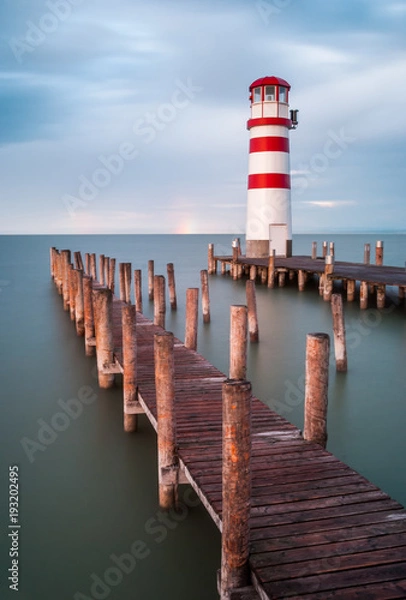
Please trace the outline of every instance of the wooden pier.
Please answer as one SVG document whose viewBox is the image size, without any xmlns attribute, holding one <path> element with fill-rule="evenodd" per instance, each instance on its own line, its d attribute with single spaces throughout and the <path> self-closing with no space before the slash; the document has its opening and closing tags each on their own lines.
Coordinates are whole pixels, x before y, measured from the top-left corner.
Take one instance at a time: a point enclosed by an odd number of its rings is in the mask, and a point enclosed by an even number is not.
<svg viewBox="0 0 406 600">
<path fill-rule="evenodd" d="M 297 281 L 298 291 L 303 292 L 307 281 L 311 279 L 318 281 L 319 293 L 326 301 L 330 301 L 335 285 L 340 284 L 340 289 L 344 291 L 347 301 L 354 301 L 358 294 L 361 310 L 369 307 L 372 301 L 371 297 L 375 295 L 376 307 L 380 309 L 385 307 L 386 295 L 386 286 L 397 287 L 400 301 L 404 300 L 406 292 L 406 268 L 383 265 L 383 242 L 377 242 L 375 264 L 370 264 L 369 251 L 365 250 L 365 263 L 356 263 L 336 260 L 334 253 L 334 246 L 330 245 L 333 254 L 325 254 L 326 245 L 322 257 L 314 253 L 310 256 L 299 255 L 285 258 L 272 256 L 268 258 L 252 258 L 244 256 L 237 245 L 233 248 L 233 255 L 216 255 L 213 244 L 209 245 L 209 274 L 217 273 L 217 264 L 221 264 L 221 274 L 230 273 L 234 279 L 239 279 L 245 275 L 253 280 L 258 280 L 271 288 L 276 286 L 285 287 L 286 280 Z"/>
<path fill-rule="evenodd" d="M 70 252 L 51 250 L 51 272 L 66 309 L 76 322 L 84 319 L 84 327 L 77 327 L 78 335 L 85 335 L 86 355 L 96 346 L 99 380 L 104 387 L 112 386 L 115 373 L 124 373 L 123 421 L 127 431 L 136 431 L 136 415 L 144 411 L 158 434 L 160 502 L 170 502 L 172 490 L 175 506 L 177 484 L 190 483 L 219 529 L 224 531 L 225 518 L 231 516 L 223 513 L 225 492 L 223 488 L 225 465 L 228 460 L 227 473 L 239 459 L 249 460 L 250 468 L 241 469 L 238 481 L 242 489 L 250 481 L 248 508 L 249 555 L 247 564 L 234 565 L 230 581 L 243 581 L 242 585 L 226 589 L 218 582 L 222 600 L 286 599 L 295 600 L 359 599 L 372 600 L 406 598 L 406 511 L 401 505 L 316 443 L 304 440 L 299 430 L 250 394 L 249 383 L 236 379 L 230 380 L 203 357 L 144 316 L 127 302 L 113 295 L 114 277 L 109 276 L 108 288 L 86 273 L 84 277 L 81 256 L 75 253 L 75 268 L 70 266 Z M 249 404 L 250 447 L 241 457 L 231 441 L 231 455 L 224 455 L 225 389 L 231 382 L 240 382 Z M 223 552 L 234 553 L 240 532 L 235 532 L 229 547 L 223 540 Z M 167 400 L 173 394 L 173 405 L 162 410 L 162 389 Z M 122 278 L 122 291 L 128 290 L 128 276 Z M 230 435 L 240 430 L 236 424 L 230 426 Z M 94 300 L 89 306 L 89 280 Z M 170 412 L 174 423 L 172 429 L 167 427 Z M 157 378 L 157 356 L 162 364 Z M 82 312 L 80 297 L 84 297 L 84 318 Z M 234 493 L 231 485 L 226 494 Z"/>
</svg>

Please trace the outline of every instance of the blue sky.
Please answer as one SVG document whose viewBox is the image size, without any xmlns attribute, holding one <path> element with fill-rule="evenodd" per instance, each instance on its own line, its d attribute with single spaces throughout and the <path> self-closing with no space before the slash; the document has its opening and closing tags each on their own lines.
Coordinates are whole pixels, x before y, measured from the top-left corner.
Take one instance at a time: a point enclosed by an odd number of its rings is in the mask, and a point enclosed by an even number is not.
<svg viewBox="0 0 406 600">
<path fill-rule="evenodd" d="M 249 116 L 248 87 L 253 80 L 269 74 L 287 79 L 291 85 L 291 108 L 299 108 L 299 128 L 291 133 L 293 232 L 384 230 L 405 230 L 406 70 L 406 0 L 185 0 L 140 2 L 135 0 L 3 0 L 0 6 L 0 199 L 2 211 L 0 233 L 244 233 L 248 152 L 246 122 Z"/>
</svg>

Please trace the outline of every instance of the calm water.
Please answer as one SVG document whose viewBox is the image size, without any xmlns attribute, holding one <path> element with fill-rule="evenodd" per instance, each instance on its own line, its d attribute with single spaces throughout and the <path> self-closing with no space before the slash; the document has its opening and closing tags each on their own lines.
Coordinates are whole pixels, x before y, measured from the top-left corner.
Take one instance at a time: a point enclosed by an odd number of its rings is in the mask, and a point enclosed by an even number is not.
<svg viewBox="0 0 406 600">
<path fill-rule="evenodd" d="M 199 269 L 206 268 L 207 242 L 214 242 L 219 253 L 230 252 L 232 236 L 200 236 L 30 236 L 0 237 L 0 280 L 2 439 L 1 468 L 1 598 L 13 598 L 7 582 L 11 538 L 7 538 L 8 514 L 8 465 L 18 464 L 20 481 L 19 600 L 28 600 L 110 598 L 116 600 L 142 599 L 211 600 L 216 598 L 215 573 L 220 564 L 220 534 L 201 506 L 191 508 L 195 498 L 186 496 L 182 515 L 165 519 L 157 505 L 155 433 L 143 416 L 137 434 L 127 436 L 122 432 L 121 389 L 99 391 L 94 374 L 95 359 L 88 359 L 49 277 L 49 246 L 102 253 L 143 269 L 145 313 L 152 316 L 152 307 L 146 299 L 146 267 L 148 259 L 155 259 L 155 272 L 165 274 L 166 262 L 175 262 L 179 310 L 168 315 L 167 328 L 183 339 L 184 330 L 184 300 L 186 288 L 199 286 Z M 406 480 L 404 466 L 406 439 L 404 432 L 406 417 L 404 362 L 406 333 L 404 308 L 393 306 L 380 313 L 372 308 L 361 313 L 357 304 L 345 304 L 350 368 L 345 376 L 330 369 L 328 449 L 359 471 L 399 501 L 406 505 Z M 301 428 L 303 424 L 303 398 L 302 389 L 306 332 L 331 330 L 330 308 L 311 287 L 300 295 L 294 286 L 271 290 L 258 286 L 257 291 L 261 344 L 249 348 L 249 375 L 257 395 Z M 212 323 L 199 330 L 199 351 L 225 372 L 228 368 L 229 305 L 244 303 L 244 282 L 218 276 L 210 279 Z M 362 261 L 364 243 L 385 240 L 385 263 L 404 266 L 406 257 L 406 235 L 334 235 L 337 259 Z M 294 253 L 310 253 L 311 240 L 324 237 L 302 235 L 294 239 Z M 55 434 L 48 427 L 51 422 L 60 430 Z"/>
</svg>

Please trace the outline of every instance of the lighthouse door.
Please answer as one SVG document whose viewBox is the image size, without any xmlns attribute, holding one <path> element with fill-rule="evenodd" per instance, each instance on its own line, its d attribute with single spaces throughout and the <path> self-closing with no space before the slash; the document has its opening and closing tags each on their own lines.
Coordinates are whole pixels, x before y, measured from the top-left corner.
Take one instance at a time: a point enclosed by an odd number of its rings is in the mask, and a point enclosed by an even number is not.
<svg viewBox="0 0 406 600">
<path fill-rule="evenodd" d="M 286 257 L 287 253 L 287 224 L 274 223 L 269 225 L 269 247 L 270 255 L 274 249 L 276 256 Z"/>
</svg>

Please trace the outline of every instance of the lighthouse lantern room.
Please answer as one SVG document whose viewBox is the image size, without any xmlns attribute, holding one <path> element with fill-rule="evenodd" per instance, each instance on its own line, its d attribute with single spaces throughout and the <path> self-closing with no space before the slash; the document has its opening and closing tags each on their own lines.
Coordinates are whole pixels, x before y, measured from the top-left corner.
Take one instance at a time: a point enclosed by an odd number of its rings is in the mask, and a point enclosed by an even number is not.
<svg viewBox="0 0 406 600">
<path fill-rule="evenodd" d="M 250 85 L 251 117 L 248 121 L 247 128 L 250 133 L 248 191 L 246 238 L 246 255 L 250 257 L 267 257 L 273 249 L 278 256 L 292 256 L 292 228 L 290 192 L 291 188 L 289 150 L 289 130 L 297 127 L 297 110 L 289 110 L 289 100 L 290 84 L 283 79 L 273 76 L 258 79 Z"/>
</svg>

